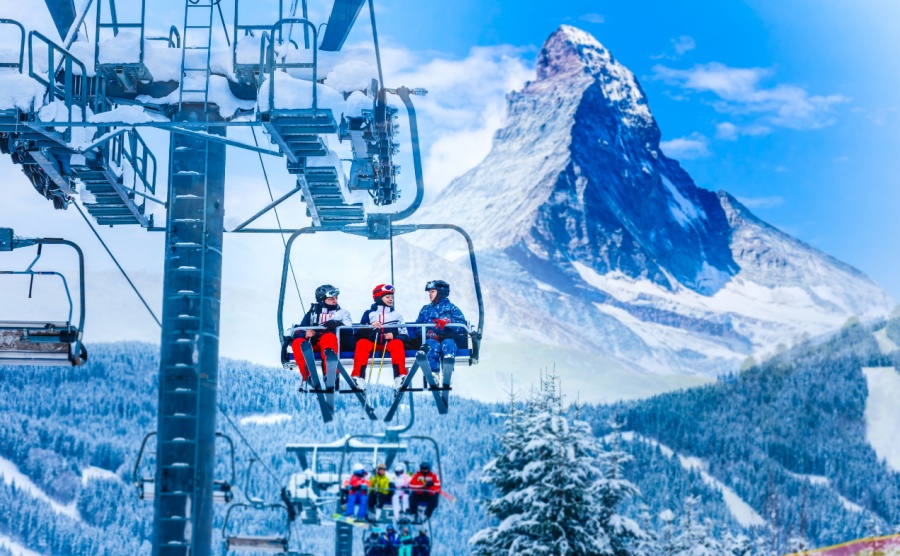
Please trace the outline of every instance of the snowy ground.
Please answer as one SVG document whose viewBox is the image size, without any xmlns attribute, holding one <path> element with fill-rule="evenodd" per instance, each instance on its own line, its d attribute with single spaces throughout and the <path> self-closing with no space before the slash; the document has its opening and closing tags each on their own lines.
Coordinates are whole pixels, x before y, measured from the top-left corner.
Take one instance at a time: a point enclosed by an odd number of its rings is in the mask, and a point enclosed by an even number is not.
<svg viewBox="0 0 900 556">
<path fill-rule="evenodd" d="M 675 451 L 653 439 L 631 432 L 626 432 L 621 434 L 622 440 L 645 442 L 658 447 L 663 454 L 670 458 L 677 456 L 680 463 L 685 469 L 698 471 L 706 484 L 722 492 L 723 499 L 732 515 L 743 527 L 762 526 L 766 524 L 765 520 L 746 502 L 729 487 L 708 473 L 708 464 L 699 458 L 684 456 L 675 453 Z M 607 442 L 612 438 L 606 437 Z"/>
<path fill-rule="evenodd" d="M 891 469 L 900 472 L 900 444 L 897 440 L 897 433 L 900 429 L 900 411 L 898 411 L 898 400 L 900 400 L 900 375 L 894 367 L 868 367 L 863 369 L 867 382 L 868 394 L 864 416 L 866 423 L 866 438 L 880 459 L 884 460 Z"/>
<path fill-rule="evenodd" d="M 39 553 L 31 550 L 23 546 L 8 536 L 0 534 L 0 547 L 7 549 L 15 556 L 43 556 Z"/>
<path fill-rule="evenodd" d="M 832 491 L 838 498 L 845 509 L 856 513 L 865 512 L 864 508 L 846 498 L 839 493 L 832 487 L 830 478 L 824 477 L 825 476 L 797 474 L 788 471 L 789 474 L 798 479 L 806 481 L 813 485 L 824 486 L 832 489 Z"/>
<path fill-rule="evenodd" d="M 875 338 L 879 348 L 883 354 L 887 355 L 899 349 L 900 347 L 887 336 L 887 329 L 886 327 L 872 334 Z"/>
<path fill-rule="evenodd" d="M 291 420 L 292 416 L 287 414 L 279 413 L 275 413 L 273 414 L 266 414 L 252 415 L 241 419 L 239 424 L 244 425 L 250 424 L 259 425 L 277 425 Z"/>
<path fill-rule="evenodd" d="M 85 485 L 91 480 L 119 480 L 119 476 L 108 470 L 96 467 L 86 467 L 82 472 L 82 484 Z"/>
<path fill-rule="evenodd" d="M 75 502 L 65 505 L 60 504 L 51 498 L 46 494 L 24 474 L 23 474 L 13 462 L 4 458 L 0 457 L 0 474 L 6 484 L 15 484 L 17 488 L 22 489 L 29 493 L 35 498 L 43 501 L 49 504 L 54 512 L 68 516 L 74 519 L 81 519 L 76 507 Z"/>
</svg>

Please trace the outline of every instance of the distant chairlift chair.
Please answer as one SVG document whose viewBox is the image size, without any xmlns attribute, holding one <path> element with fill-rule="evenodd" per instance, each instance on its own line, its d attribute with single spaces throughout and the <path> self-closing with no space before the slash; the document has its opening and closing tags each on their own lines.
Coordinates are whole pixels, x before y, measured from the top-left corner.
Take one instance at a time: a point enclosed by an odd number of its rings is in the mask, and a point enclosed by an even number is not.
<svg viewBox="0 0 900 556">
<path fill-rule="evenodd" d="M 86 349 L 82 342 L 82 333 L 85 317 L 84 259 L 82 251 L 75 243 L 63 239 L 49 238 L 23 238 L 15 236 L 11 228 L 0 228 L 0 252 L 37 245 L 37 256 L 26 269 L 21 271 L 0 270 L 0 275 L 27 275 L 33 280 L 35 276 L 56 276 L 61 279 L 68 300 L 69 308 L 67 320 L 50 322 L 20 321 L 0 321 L 0 366 L 9 365 L 74 366 L 82 365 L 88 358 Z M 32 269 L 41 257 L 43 245 L 65 245 L 75 250 L 79 259 L 79 314 L 76 326 L 73 321 L 74 307 L 66 278 L 61 273 L 53 271 L 37 271 Z"/>
</svg>

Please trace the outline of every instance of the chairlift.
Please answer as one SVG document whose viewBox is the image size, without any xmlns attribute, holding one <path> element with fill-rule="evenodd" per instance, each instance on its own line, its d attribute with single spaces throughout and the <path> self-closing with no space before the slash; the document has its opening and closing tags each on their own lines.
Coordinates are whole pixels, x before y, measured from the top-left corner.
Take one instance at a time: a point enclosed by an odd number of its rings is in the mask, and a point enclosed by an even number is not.
<svg viewBox="0 0 900 556">
<path fill-rule="evenodd" d="M 230 553 L 245 552 L 258 552 L 297 555 L 297 551 L 291 551 L 289 547 L 290 541 L 290 514 L 287 507 L 282 504 L 272 504 L 262 505 L 242 503 L 231 504 L 226 514 L 222 529 L 223 543 L 222 555 L 226 556 Z M 282 534 L 262 535 L 245 535 L 234 533 L 229 535 L 228 528 L 232 516 L 232 512 L 238 508 L 252 511 L 281 510 L 285 512 L 285 525 Z"/>
<path fill-rule="evenodd" d="M 137 490 L 139 500 L 153 501 L 155 497 L 156 480 L 154 476 L 146 476 L 142 474 L 141 464 L 144 458 L 148 440 L 158 433 L 152 432 L 146 435 L 141 444 L 133 472 L 133 482 Z M 230 480 L 213 480 L 213 501 L 220 503 L 231 503 L 234 495 L 233 488 L 236 483 L 235 458 L 234 444 L 230 437 L 218 431 L 216 437 L 225 439 L 230 447 Z"/>
<path fill-rule="evenodd" d="M 296 370 L 297 366 L 290 346 L 294 333 L 305 330 L 323 330 L 321 326 L 285 326 L 284 308 L 291 253 L 296 240 L 302 235 L 336 231 L 376 239 L 390 239 L 390 235 L 398 235 L 423 230 L 452 230 L 463 236 L 468 247 L 478 308 L 478 325 L 451 323 L 446 326 L 464 328 L 466 346 L 459 346 L 454 364 L 476 365 L 478 361 L 484 320 L 483 299 L 477 269 L 473 243 L 469 235 L 459 226 L 439 224 L 394 225 L 387 219 L 387 237 L 382 237 L 382 232 L 370 225 L 335 228 L 307 227 L 293 233 L 286 244 L 278 308 L 278 327 L 282 340 L 283 366 L 289 370 Z M 367 402 L 364 391 L 356 387 L 347 370 L 348 365 L 352 369 L 354 353 L 353 333 L 358 330 L 372 329 L 372 326 L 355 324 L 351 327 L 339 326 L 337 332 L 339 354 L 325 349 L 327 368 L 337 371 L 325 374 L 321 366 L 321 355 L 314 352 L 309 342 L 304 342 L 301 356 L 310 374 L 311 388 L 305 391 L 316 396 L 325 422 L 334 420 L 334 394 L 355 394 L 370 420 L 376 420 L 375 412 Z M 428 348 L 413 340 L 407 344 L 406 357 L 409 370 L 383 421 L 390 422 L 399 408 L 403 393 L 422 392 L 425 388 L 413 388 L 413 379 L 420 370 L 440 414 L 449 412 L 449 396 L 454 365 L 445 365 L 439 385 L 432 376 L 426 354 Z M 434 324 L 406 324 L 394 326 L 417 330 L 410 336 L 422 338 L 427 328 L 435 328 Z M 338 388 L 338 375 L 347 387 Z"/>
<path fill-rule="evenodd" d="M 65 321 L 0 321 L 0 366 L 7 365 L 78 366 L 87 361 L 88 353 L 82 341 L 85 311 L 84 258 L 80 247 L 71 241 L 55 238 L 23 238 L 14 235 L 12 228 L 0 228 L 0 252 L 37 245 L 37 255 L 24 271 L 1 270 L 0 275 L 20 275 L 29 276 L 32 287 L 35 276 L 56 276 L 61 280 L 69 305 L 68 315 Z M 43 245 L 65 245 L 75 250 L 79 259 L 79 312 L 76 324 L 73 319 L 74 307 L 67 280 L 63 274 L 55 271 L 38 271 L 33 268 L 41 257 Z M 33 292 L 29 287 L 29 298 Z"/>
<path fill-rule="evenodd" d="M 375 469 L 378 463 L 384 463 L 390 471 L 400 454 L 408 453 L 410 442 L 425 443 L 430 454 L 428 459 L 435 463 L 438 477 L 443 477 L 439 445 L 433 437 L 405 434 L 411 429 L 415 418 L 414 403 L 410 392 L 410 421 L 405 426 L 388 428 L 383 434 L 348 435 L 341 439 L 327 444 L 317 443 L 288 444 L 285 451 L 295 454 L 302 470 L 292 476 L 287 490 L 288 502 L 302 511 L 305 519 L 308 512 L 316 515 L 316 520 L 309 523 L 321 523 L 320 507 L 334 503 L 336 512 L 341 513 L 346 499 L 344 484 L 350 477 L 350 469 L 354 463 L 363 463 L 367 469 Z M 371 521 L 375 525 L 393 524 L 391 513 L 383 511 Z M 401 523 L 420 525 L 427 521 L 422 514 L 408 515 Z M 334 464 L 338 454 L 341 458 L 335 468 Z M 400 460 L 407 464 L 408 460 Z"/>
</svg>

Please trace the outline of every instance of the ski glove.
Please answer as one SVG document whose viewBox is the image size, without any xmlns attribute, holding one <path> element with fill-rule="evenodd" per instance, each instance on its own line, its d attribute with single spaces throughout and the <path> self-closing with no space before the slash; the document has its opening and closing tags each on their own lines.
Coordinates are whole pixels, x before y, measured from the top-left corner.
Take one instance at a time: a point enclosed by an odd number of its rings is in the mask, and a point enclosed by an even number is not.
<svg viewBox="0 0 900 556">
<path fill-rule="evenodd" d="M 326 329 L 333 332 L 334 331 L 343 324 L 342 321 L 338 320 L 334 319 L 336 320 L 330 320 L 325 323 L 324 326 Z"/>
</svg>

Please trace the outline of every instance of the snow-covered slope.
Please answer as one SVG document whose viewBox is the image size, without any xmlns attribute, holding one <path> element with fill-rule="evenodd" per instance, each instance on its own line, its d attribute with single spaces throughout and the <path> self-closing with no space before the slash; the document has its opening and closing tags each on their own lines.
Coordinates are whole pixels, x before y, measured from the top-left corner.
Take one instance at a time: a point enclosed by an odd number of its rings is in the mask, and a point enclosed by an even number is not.
<svg viewBox="0 0 900 556">
<path fill-rule="evenodd" d="M 736 368 L 749 356 L 764 356 L 799 339 L 832 332 L 853 316 L 865 319 L 886 316 L 895 302 L 862 273 L 761 221 L 727 193 L 700 189 L 676 161 L 667 158 L 659 148 L 660 132 L 636 77 L 589 34 L 565 24 L 549 37 L 539 56 L 536 79 L 509 96 L 507 123 L 496 135 L 491 153 L 478 166 L 458 178 L 420 213 L 420 220 L 459 224 L 470 232 L 478 248 L 481 276 L 488 303 L 485 358 L 487 368 L 508 372 L 534 371 L 553 364 L 553 358 L 507 362 L 491 360 L 490 352 L 499 341 L 502 351 L 520 351 L 523 341 L 567 352 L 585 353 L 603 372 L 642 373 L 637 382 L 668 374 L 713 376 Z M 602 398 L 637 395 L 626 379 L 622 388 L 598 395 Z M 467 260 L 461 257 L 459 270 L 443 270 L 460 283 L 467 280 Z M 589 384 L 582 397 L 598 398 Z M 448 248 L 441 251 L 451 259 L 460 252 Z M 432 264 L 424 253 L 415 265 Z"/>
</svg>

